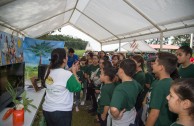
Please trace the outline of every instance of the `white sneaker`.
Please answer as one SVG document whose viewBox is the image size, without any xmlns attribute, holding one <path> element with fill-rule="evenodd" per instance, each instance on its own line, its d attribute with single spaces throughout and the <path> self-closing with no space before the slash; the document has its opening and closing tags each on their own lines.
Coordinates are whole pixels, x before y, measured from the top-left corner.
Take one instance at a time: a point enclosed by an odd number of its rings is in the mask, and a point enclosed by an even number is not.
<svg viewBox="0 0 194 126">
<path fill-rule="evenodd" d="M 79 109 L 76 105 L 76 112 L 79 112 Z"/>
<path fill-rule="evenodd" d="M 81 101 L 81 105 L 84 105 L 85 103 L 85 101 Z"/>
</svg>

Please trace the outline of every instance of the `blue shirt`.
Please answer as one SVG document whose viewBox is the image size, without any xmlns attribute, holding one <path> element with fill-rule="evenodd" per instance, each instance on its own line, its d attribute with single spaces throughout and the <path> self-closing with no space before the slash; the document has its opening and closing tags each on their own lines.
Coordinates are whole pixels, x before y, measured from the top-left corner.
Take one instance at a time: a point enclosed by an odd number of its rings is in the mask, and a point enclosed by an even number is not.
<svg viewBox="0 0 194 126">
<path fill-rule="evenodd" d="M 78 60 L 78 56 L 74 54 L 73 57 L 69 56 L 68 57 L 68 63 L 67 64 L 69 68 L 71 68 L 74 62 Z"/>
</svg>

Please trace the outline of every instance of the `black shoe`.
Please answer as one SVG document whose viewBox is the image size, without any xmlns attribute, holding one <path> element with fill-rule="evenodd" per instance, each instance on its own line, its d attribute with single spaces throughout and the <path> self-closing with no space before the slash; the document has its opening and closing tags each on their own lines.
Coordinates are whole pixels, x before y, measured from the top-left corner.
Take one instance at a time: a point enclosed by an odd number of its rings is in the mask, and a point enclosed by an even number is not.
<svg viewBox="0 0 194 126">
<path fill-rule="evenodd" d="M 97 111 L 96 110 L 92 108 L 93 109 L 88 110 L 88 113 L 92 113 Z"/>
<path fill-rule="evenodd" d="M 92 112 L 91 115 L 92 116 L 96 116 L 98 114 L 96 112 Z"/>
</svg>

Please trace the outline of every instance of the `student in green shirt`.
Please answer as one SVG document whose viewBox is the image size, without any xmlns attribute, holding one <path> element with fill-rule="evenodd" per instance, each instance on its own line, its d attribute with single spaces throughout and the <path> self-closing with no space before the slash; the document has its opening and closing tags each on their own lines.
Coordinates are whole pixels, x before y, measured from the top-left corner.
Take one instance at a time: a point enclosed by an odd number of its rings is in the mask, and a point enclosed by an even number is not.
<svg viewBox="0 0 194 126">
<path fill-rule="evenodd" d="M 189 78 L 185 79 L 181 79 L 175 80 L 172 84 L 170 89 L 170 93 L 167 97 L 168 102 L 169 110 L 177 114 L 178 114 L 178 120 L 170 125 L 171 126 L 194 126 L 194 78 Z"/>
<path fill-rule="evenodd" d="M 134 124 L 135 119 L 136 115 L 135 105 L 137 97 L 139 93 L 142 89 L 141 85 L 136 81 L 132 79 L 132 76 L 135 74 L 136 70 L 136 64 L 134 60 L 130 59 L 126 59 L 122 61 L 121 62 L 119 66 L 118 75 L 119 77 L 122 81 L 122 83 L 118 85 L 117 86 L 114 91 L 113 94 L 110 105 L 110 111 L 112 119 L 112 126 L 129 126 L 130 124 Z"/>
<path fill-rule="evenodd" d="M 142 56 L 140 55 L 135 55 L 131 58 L 134 59 L 137 65 L 136 72 L 134 76 L 133 77 L 135 80 L 141 84 L 142 88 L 145 88 L 145 84 L 146 80 L 144 70 L 143 71 L 144 64 L 144 60 Z"/>
<path fill-rule="evenodd" d="M 95 114 L 97 110 L 97 103 L 95 93 L 95 88 L 94 90 L 95 84 L 94 86 L 95 82 L 94 81 L 98 80 L 98 79 L 100 76 L 99 60 L 99 57 L 96 55 L 93 55 L 92 61 L 93 59 L 93 64 L 89 65 L 86 71 L 87 71 L 86 74 L 87 72 L 87 77 L 88 85 L 87 92 L 92 99 L 92 109 L 91 109 L 87 112 L 91 112 Z"/>
<path fill-rule="evenodd" d="M 192 49 L 188 46 L 183 46 L 179 48 L 176 53 L 178 59 L 178 63 L 182 64 L 180 65 L 178 71 L 181 79 L 182 78 L 194 78 L 194 63 L 193 65 L 190 61 L 191 56 L 192 58 Z"/>
<path fill-rule="evenodd" d="M 170 74 L 173 73 L 174 70 L 176 70 L 177 62 L 177 57 L 174 55 L 170 53 L 166 52 L 159 52 L 155 61 L 152 66 L 153 68 L 153 72 L 158 79 L 157 83 L 155 83 L 152 90 L 151 91 L 150 104 L 149 102 L 150 111 L 146 122 L 146 126 L 168 126 L 173 122 L 176 120 L 176 115 L 172 113 L 168 110 L 168 107 L 166 97 L 168 94 L 170 90 L 170 85 L 172 81 L 172 78 L 170 78 Z"/>
<path fill-rule="evenodd" d="M 107 120 L 108 112 L 112 96 L 114 89 L 116 85 L 113 83 L 116 73 L 116 72 L 113 68 L 112 66 L 107 66 L 109 67 L 106 67 L 102 69 L 101 70 L 100 78 L 101 82 L 105 83 L 101 86 L 100 95 L 98 97 L 98 108 L 97 113 L 98 111 L 98 116 L 100 123 L 101 126 L 106 126 L 107 124 Z"/>
<path fill-rule="evenodd" d="M 81 70 L 83 74 L 84 74 L 82 82 L 82 87 L 83 95 L 81 101 L 81 105 L 84 105 L 85 103 L 86 97 L 87 85 L 87 81 L 85 77 L 87 68 L 86 61 L 88 60 L 84 57 L 83 56 L 80 60 L 80 72 Z"/>
</svg>

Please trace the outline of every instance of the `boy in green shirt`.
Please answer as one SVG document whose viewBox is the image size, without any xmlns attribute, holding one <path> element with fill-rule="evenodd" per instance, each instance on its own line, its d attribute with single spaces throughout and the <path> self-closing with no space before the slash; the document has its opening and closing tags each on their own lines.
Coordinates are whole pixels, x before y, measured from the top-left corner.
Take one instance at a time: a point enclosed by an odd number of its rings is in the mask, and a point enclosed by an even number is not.
<svg viewBox="0 0 194 126">
<path fill-rule="evenodd" d="M 106 67 L 102 69 L 101 70 L 100 78 L 101 82 L 103 82 L 104 83 L 101 88 L 100 92 L 101 92 L 98 97 L 98 108 L 97 113 L 98 111 L 98 116 L 100 123 L 101 126 L 106 126 L 107 124 L 107 117 L 110 104 L 113 92 L 116 85 L 113 83 L 116 73 L 116 72 L 111 65 L 110 67 Z"/>
<path fill-rule="evenodd" d="M 132 79 L 132 76 L 135 74 L 136 70 L 136 64 L 134 60 L 130 59 L 126 59 L 122 61 L 121 62 L 119 66 L 118 75 L 119 77 L 122 81 L 122 83 L 117 86 L 114 91 L 113 94 L 110 105 L 111 106 L 110 110 L 112 119 L 112 126 L 129 126 L 130 124 L 134 124 L 135 119 L 136 115 L 135 105 L 137 97 L 139 93 L 142 89 L 142 86 L 136 81 Z"/>
<path fill-rule="evenodd" d="M 170 90 L 170 85 L 172 81 L 171 77 L 170 79 L 170 75 L 175 69 L 176 71 L 177 61 L 177 57 L 174 55 L 170 53 L 166 52 L 159 52 L 156 59 L 152 66 L 153 68 L 153 72 L 156 76 L 158 79 L 158 81 L 154 85 L 152 90 L 151 91 L 151 96 L 149 105 L 150 109 L 150 110 L 146 124 L 146 126 L 168 126 L 173 123 L 176 119 L 176 115 L 172 113 L 168 110 L 168 106 L 166 98 Z"/>
<path fill-rule="evenodd" d="M 181 64 L 178 70 L 180 77 L 181 78 L 194 78 L 194 63 L 193 65 L 190 61 L 191 56 L 192 58 L 192 49 L 188 46 L 183 46 L 179 48 L 176 53 L 177 54 L 178 62 L 179 63 Z"/>
</svg>

